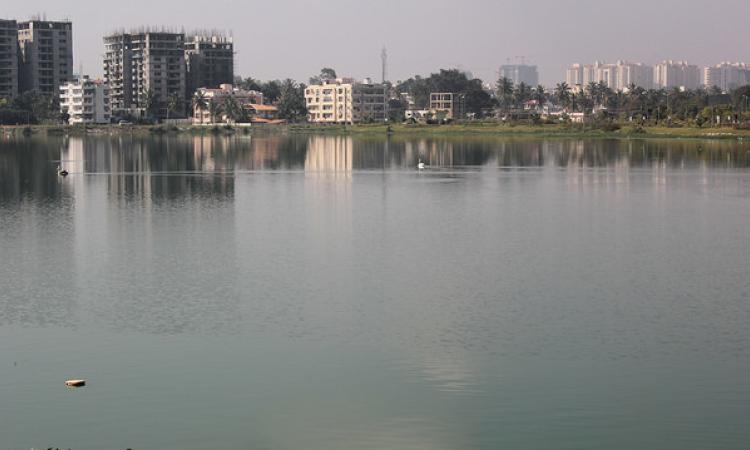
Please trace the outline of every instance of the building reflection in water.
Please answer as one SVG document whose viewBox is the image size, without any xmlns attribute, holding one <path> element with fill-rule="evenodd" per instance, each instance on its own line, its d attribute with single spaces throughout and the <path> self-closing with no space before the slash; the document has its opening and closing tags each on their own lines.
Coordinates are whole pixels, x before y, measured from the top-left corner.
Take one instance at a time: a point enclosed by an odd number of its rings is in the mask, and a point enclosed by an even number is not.
<svg viewBox="0 0 750 450">
<path fill-rule="evenodd" d="M 304 165 L 306 173 L 330 175 L 329 176 L 350 178 L 353 168 L 353 139 L 348 136 L 310 136 L 308 140 L 307 152 Z"/>
</svg>

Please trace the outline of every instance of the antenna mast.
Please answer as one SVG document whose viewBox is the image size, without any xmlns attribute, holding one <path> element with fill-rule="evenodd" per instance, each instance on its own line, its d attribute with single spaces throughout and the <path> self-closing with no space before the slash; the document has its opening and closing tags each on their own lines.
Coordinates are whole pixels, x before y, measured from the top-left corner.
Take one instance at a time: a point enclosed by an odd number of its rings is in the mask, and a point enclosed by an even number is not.
<svg viewBox="0 0 750 450">
<path fill-rule="evenodd" d="M 385 46 L 383 46 L 381 54 L 382 70 L 382 83 L 385 83 L 387 78 L 387 50 Z"/>
</svg>

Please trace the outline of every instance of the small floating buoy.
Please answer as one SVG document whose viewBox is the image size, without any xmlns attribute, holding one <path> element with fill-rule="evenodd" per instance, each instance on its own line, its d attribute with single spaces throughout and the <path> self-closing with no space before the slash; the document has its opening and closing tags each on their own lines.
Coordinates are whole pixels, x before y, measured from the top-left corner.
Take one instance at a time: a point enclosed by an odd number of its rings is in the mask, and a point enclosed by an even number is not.
<svg viewBox="0 0 750 450">
<path fill-rule="evenodd" d="M 86 381 L 84 380 L 66 380 L 65 384 L 70 387 L 82 387 L 86 385 Z"/>
<path fill-rule="evenodd" d="M 424 170 L 425 168 L 425 163 L 422 162 L 421 159 L 420 159 L 417 166 L 418 170 Z"/>
</svg>

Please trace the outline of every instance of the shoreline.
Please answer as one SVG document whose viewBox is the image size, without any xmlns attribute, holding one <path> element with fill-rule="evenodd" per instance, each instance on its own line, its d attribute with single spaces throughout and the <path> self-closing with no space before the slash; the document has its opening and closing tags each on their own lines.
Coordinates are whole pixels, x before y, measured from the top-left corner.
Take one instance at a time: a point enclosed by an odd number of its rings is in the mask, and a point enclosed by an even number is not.
<svg viewBox="0 0 750 450">
<path fill-rule="evenodd" d="M 615 131 L 607 131 L 594 128 L 590 129 L 577 125 L 543 125 L 476 123 L 464 124 L 426 125 L 421 124 L 409 125 L 400 124 L 390 125 L 383 124 L 329 125 L 304 124 L 237 126 L 218 125 L 214 126 L 198 125 L 90 125 L 86 126 L 24 125 L 0 126 L 0 138 L 15 137 L 29 137 L 42 134 L 49 136 L 121 135 L 224 135 L 266 133 L 312 134 L 345 135 L 373 137 L 378 136 L 435 137 L 510 137 L 555 138 L 618 139 L 666 139 L 705 140 L 750 140 L 750 129 L 721 128 L 671 127 L 648 127 L 638 128 L 627 126 Z"/>
</svg>

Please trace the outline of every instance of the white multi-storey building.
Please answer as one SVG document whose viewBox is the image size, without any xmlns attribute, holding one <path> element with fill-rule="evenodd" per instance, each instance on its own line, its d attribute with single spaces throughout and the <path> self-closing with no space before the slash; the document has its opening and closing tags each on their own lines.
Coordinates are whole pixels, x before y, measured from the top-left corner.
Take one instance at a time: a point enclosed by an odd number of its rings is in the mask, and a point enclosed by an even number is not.
<svg viewBox="0 0 750 450">
<path fill-rule="evenodd" d="M 619 61 L 615 64 L 602 63 L 598 61 L 591 65 L 587 65 L 575 64 L 569 67 L 566 74 L 566 83 L 572 87 L 579 86 L 584 88 L 590 83 L 603 83 L 612 89 L 617 91 L 627 89 L 631 84 L 648 89 L 653 88 L 653 67 L 644 64 Z"/>
<path fill-rule="evenodd" d="M 667 60 L 657 64 L 654 68 L 654 87 L 668 89 L 674 88 L 691 89 L 695 89 L 699 87 L 701 83 L 701 76 L 699 67 L 695 65 L 691 65 L 685 61 L 675 61 Z"/>
<path fill-rule="evenodd" d="M 305 91 L 305 98 L 308 111 L 308 121 L 316 123 L 356 123 L 369 121 L 380 122 L 386 120 L 387 98 L 387 87 L 383 84 L 373 84 L 369 78 L 360 83 L 356 82 L 352 79 L 339 79 L 322 82 L 322 84 L 308 86 Z"/>
<path fill-rule="evenodd" d="M 107 84 L 99 80 L 90 80 L 87 76 L 80 79 L 64 83 L 60 87 L 60 108 L 63 113 L 67 113 L 69 117 L 68 121 L 70 125 L 77 124 L 105 124 L 110 123 L 111 117 L 110 109 L 109 88 Z"/>
<path fill-rule="evenodd" d="M 724 92 L 727 92 L 738 87 L 750 84 L 750 66 L 743 63 L 736 63 L 724 62 L 715 66 L 704 68 L 703 83 L 707 88 L 717 87 Z"/>
</svg>

